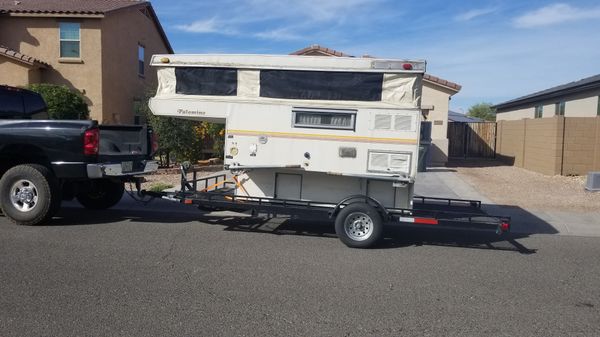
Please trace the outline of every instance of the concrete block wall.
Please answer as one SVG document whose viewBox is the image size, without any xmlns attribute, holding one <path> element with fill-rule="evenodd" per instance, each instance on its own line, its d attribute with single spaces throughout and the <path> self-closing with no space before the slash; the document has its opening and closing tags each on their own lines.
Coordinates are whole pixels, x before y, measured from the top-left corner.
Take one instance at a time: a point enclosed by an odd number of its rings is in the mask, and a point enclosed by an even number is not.
<svg viewBox="0 0 600 337">
<path fill-rule="evenodd" d="M 600 171 L 600 117 L 567 117 L 557 116 L 552 118 L 526 119 L 510 121 L 498 121 L 497 137 L 497 157 L 513 165 L 548 175 L 584 175 L 591 171 Z"/>
</svg>

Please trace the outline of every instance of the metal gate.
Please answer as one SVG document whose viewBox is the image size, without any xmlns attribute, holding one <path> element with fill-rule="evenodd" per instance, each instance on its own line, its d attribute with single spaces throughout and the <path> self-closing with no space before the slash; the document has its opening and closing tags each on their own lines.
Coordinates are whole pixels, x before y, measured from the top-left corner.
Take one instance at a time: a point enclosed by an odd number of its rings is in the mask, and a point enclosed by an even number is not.
<svg viewBox="0 0 600 337">
<path fill-rule="evenodd" d="M 495 122 L 472 122 L 468 123 L 458 122 L 452 122 L 448 124 L 449 154 L 449 158 L 466 158 L 470 157 L 489 158 L 495 158 L 496 154 L 496 132 L 497 130 Z"/>
</svg>

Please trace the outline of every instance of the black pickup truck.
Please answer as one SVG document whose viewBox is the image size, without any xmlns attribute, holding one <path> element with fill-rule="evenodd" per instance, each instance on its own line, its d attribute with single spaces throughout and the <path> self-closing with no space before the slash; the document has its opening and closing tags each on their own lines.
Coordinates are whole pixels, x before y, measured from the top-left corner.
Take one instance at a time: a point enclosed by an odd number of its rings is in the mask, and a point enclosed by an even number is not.
<svg viewBox="0 0 600 337">
<path fill-rule="evenodd" d="M 47 221 L 59 210 L 62 200 L 76 199 L 85 207 L 95 209 L 106 209 L 118 203 L 123 195 L 125 182 L 135 180 L 137 176 L 158 170 L 158 163 L 151 158 L 157 147 L 156 139 L 151 130 L 145 126 L 98 125 L 94 120 L 48 120 L 46 104 L 39 94 L 27 90 L 0 85 L 0 210 L 15 223 L 23 225 L 36 225 Z"/>
</svg>

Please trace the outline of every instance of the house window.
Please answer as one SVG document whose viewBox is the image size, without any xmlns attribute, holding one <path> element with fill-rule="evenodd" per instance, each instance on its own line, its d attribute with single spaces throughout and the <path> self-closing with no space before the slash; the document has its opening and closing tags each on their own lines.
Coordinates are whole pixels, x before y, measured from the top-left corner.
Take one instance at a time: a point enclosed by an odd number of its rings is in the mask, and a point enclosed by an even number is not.
<svg viewBox="0 0 600 337">
<path fill-rule="evenodd" d="M 60 58 L 80 58 L 80 24 L 71 22 L 59 22 L 60 38 Z"/>
<path fill-rule="evenodd" d="M 564 116 L 565 114 L 565 101 L 561 101 L 556 103 L 555 104 L 555 115 L 560 116 Z"/>
<path fill-rule="evenodd" d="M 535 107 L 535 118 L 542 118 L 543 114 L 543 107 L 542 105 L 538 105 L 536 106 Z"/>
<path fill-rule="evenodd" d="M 143 46 L 139 45 L 138 46 L 138 74 L 142 76 L 144 75 L 144 64 L 145 66 L 144 59 L 145 49 Z"/>
<path fill-rule="evenodd" d="M 355 122 L 356 110 L 345 110 L 323 109 L 298 108 L 293 110 L 293 126 L 299 128 L 319 128 L 330 129 L 355 130 Z"/>
</svg>

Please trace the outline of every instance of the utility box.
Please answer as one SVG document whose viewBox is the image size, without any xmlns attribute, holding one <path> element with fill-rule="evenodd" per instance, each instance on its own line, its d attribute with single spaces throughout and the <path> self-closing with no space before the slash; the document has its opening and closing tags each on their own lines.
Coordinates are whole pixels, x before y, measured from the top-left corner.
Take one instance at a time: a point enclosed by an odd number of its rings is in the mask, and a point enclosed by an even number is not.
<svg viewBox="0 0 600 337">
<path fill-rule="evenodd" d="M 600 172 L 589 172 L 587 177 L 587 181 L 585 189 L 589 191 L 597 192 L 600 191 Z"/>
</svg>

